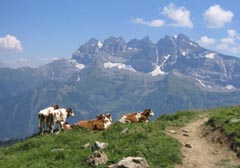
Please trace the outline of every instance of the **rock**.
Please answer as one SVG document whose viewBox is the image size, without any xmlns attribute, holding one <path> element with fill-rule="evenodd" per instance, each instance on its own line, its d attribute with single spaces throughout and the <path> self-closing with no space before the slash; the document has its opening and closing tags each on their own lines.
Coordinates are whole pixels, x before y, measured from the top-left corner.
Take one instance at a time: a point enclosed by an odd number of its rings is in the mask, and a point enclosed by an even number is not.
<svg viewBox="0 0 240 168">
<path fill-rule="evenodd" d="M 125 129 L 120 132 L 124 134 L 128 132 L 128 128 Z"/>
<path fill-rule="evenodd" d="M 108 162 L 108 156 L 102 151 L 94 151 L 96 152 L 92 152 L 94 153 L 88 157 L 87 162 L 88 164 L 92 166 L 96 166 L 100 165 L 105 164 Z"/>
<path fill-rule="evenodd" d="M 90 145 L 90 143 L 88 143 L 81 146 L 83 147 L 81 148 L 85 149 L 89 147 Z"/>
<path fill-rule="evenodd" d="M 187 134 L 182 134 L 183 136 L 188 137 L 190 136 Z"/>
<path fill-rule="evenodd" d="M 176 131 L 174 130 L 168 130 L 169 133 L 176 134 Z"/>
<path fill-rule="evenodd" d="M 92 146 L 92 150 L 93 152 L 96 151 L 102 150 L 108 146 L 108 144 L 104 142 L 95 141 L 93 145 Z"/>
<path fill-rule="evenodd" d="M 138 157 L 129 157 L 125 158 L 120 161 L 116 164 L 108 166 L 108 168 L 148 168 L 149 166 L 144 158 Z"/>
<path fill-rule="evenodd" d="M 64 150 L 64 148 L 55 148 L 50 151 L 54 152 L 60 152 Z"/>
<path fill-rule="evenodd" d="M 182 132 L 187 133 L 188 133 L 188 130 L 183 129 Z"/>
<path fill-rule="evenodd" d="M 229 123 L 233 123 L 232 124 L 240 122 L 240 119 L 234 118 L 232 118 L 229 122 Z"/>
<path fill-rule="evenodd" d="M 187 148 L 191 148 L 193 147 L 189 144 L 185 144 L 185 147 Z"/>
</svg>

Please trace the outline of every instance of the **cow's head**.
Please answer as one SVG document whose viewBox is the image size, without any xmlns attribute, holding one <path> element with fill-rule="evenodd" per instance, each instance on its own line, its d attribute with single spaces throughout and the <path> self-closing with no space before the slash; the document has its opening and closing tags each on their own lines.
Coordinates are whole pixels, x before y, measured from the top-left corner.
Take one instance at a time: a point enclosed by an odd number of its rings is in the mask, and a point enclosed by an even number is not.
<svg viewBox="0 0 240 168">
<path fill-rule="evenodd" d="M 154 116 L 154 112 L 150 109 L 145 109 L 147 110 L 144 110 L 143 114 L 147 116 Z"/>
<path fill-rule="evenodd" d="M 59 109 L 59 106 L 57 104 L 53 104 L 52 107 L 55 109 L 53 110 Z"/>
<path fill-rule="evenodd" d="M 103 114 L 101 114 L 97 116 L 97 120 L 99 120 L 103 123 L 104 127 L 104 129 L 105 129 L 112 125 L 112 118 L 111 114 L 105 114 L 107 115 Z"/>
<path fill-rule="evenodd" d="M 109 113 L 108 112 L 105 116 L 109 119 L 109 121 L 113 122 L 112 121 L 112 115 Z"/>
<path fill-rule="evenodd" d="M 74 112 L 73 112 L 72 108 L 68 108 L 66 109 L 67 113 L 67 117 L 72 116 L 74 116 Z"/>
</svg>

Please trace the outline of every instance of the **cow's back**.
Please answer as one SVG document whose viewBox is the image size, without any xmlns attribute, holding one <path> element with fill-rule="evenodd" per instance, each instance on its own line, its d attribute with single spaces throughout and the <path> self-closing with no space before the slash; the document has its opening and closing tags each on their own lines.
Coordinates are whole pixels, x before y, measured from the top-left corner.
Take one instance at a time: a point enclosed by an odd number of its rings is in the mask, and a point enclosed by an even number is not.
<svg viewBox="0 0 240 168">
<path fill-rule="evenodd" d="M 83 120 L 78 122 L 74 125 L 80 127 L 81 128 L 85 128 L 94 129 L 94 120 Z"/>
<path fill-rule="evenodd" d="M 49 114 L 55 109 L 52 107 L 48 107 L 44 109 L 39 111 L 39 115 L 49 116 Z"/>
<path fill-rule="evenodd" d="M 119 121 L 123 123 L 134 123 L 138 122 L 141 116 L 139 113 L 130 113 L 132 114 L 127 114 L 122 116 Z"/>
</svg>

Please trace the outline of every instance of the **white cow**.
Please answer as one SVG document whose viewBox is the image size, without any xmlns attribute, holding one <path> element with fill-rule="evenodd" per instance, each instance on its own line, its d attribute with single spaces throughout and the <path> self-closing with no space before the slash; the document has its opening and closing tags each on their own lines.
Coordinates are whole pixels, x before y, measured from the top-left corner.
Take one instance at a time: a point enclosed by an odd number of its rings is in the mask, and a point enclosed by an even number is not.
<svg viewBox="0 0 240 168">
<path fill-rule="evenodd" d="M 38 114 L 38 126 L 40 130 L 41 135 L 42 134 L 49 129 L 50 129 L 50 114 L 55 110 L 59 108 L 59 106 L 57 105 L 52 105 L 52 107 L 48 107 L 42 110 L 40 110 L 40 112 Z"/>
<path fill-rule="evenodd" d="M 61 130 L 63 125 L 66 121 L 66 119 L 70 116 L 74 116 L 74 114 L 71 108 L 66 108 L 68 109 L 60 108 L 62 109 L 57 109 L 53 110 L 50 114 L 50 125 L 51 133 L 53 133 L 55 125 L 56 125 L 56 126 L 59 131 Z M 59 128 L 58 126 L 60 126 L 60 130 Z"/>
</svg>

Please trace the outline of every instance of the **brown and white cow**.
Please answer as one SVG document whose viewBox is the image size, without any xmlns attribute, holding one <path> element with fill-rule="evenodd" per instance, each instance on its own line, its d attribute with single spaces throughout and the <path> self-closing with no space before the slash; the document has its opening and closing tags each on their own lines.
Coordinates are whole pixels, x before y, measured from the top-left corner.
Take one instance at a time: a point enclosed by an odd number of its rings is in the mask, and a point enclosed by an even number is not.
<svg viewBox="0 0 240 168">
<path fill-rule="evenodd" d="M 104 130 L 106 129 L 112 125 L 112 118 L 111 114 L 101 114 L 97 116 L 96 119 L 88 120 L 84 120 L 80 121 L 75 124 L 75 127 L 86 128 L 93 130 Z"/>
<path fill-rule="evenodd" d="M 68 109 L 60 108 L 62 109 L 57 109 L 52 111 L 50 114 L 50 125 L 51 133 L 53 133 L 55 125 L 56 125 L 56 126 L 59 132 L 62 129 L 63 125 L 66 121 L 67 118 L 71 116 L 74 116 L 74 112 L 73 112 L 72 108 L 66 108 Z M 58 126 L 60 126 L 60 130 L 59 128 Z"/>
<path fill-rule="evenodd" d="M 50 107 L 48 107 L 42 110 L 40 110 L 40 112 L 38 114 L 38 124 L 39 122 L 38 126 L 40 130 L 41 135 L 42 134 L 48 130 L 49 128 L 50 130 L 50 114 L 55 110 L 59 108 L 59 106 L 57 105 L 53 105 Z"/>
<path fill-rule="evenodd" d="M 122 115 L 122 116 L 119 120 L 119 122 L 124 123 L 131 123 L 144 122 L 148 122 L 148 117 L 150 116 L 154 116 L 154 112 L 150 109 L 147 109 L 142 112 L 136 112 L 128 114 Z"/>
</svg>

